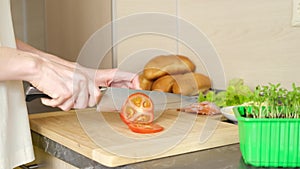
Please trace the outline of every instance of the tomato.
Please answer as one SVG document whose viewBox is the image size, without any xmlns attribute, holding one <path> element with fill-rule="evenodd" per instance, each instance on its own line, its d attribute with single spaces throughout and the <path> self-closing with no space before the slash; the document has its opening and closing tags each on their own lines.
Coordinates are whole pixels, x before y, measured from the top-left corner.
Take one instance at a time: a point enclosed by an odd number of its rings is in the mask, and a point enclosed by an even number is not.
<svg viewBox="0 0 300 169">
<path fill-rule="evenodd" d="M 157 124 L 153 124 L 154 114 L 154 108 L 153 103 L 149 96 L 143 93 L 137 93 L 131 94 L 124 103 L 121 110 L 120 116 L 122 120 L 123 121 L 124 121 L 133 132 L 145 134 L 152 133 L 160 132 L 164 129 L 163 127 Z"/>
<path fill-rule="evenodd" d="M 148 124 L 152 122 L 154 118 L 154 114 L 153 112 L 154 110 L 152 101 L 148 95 L 141 93 L 138 92 L 138 93 L 131 94 L 125 102 L 122 107 L 120 115 L 122 120 L 127 124 L 132 123 L 137 123 Z"/>
<path fill-rule="evenodd" d="M 161 126 L 157 124 L 151 124 L 153 123 L 147 124 L 143 124 L 132 123 L 128 124 L 128 126 L 129 127 L 131 131 L 138 133 L 145 134 L 156 133 L 162 131 L 164 128 Z"/>
</svg>

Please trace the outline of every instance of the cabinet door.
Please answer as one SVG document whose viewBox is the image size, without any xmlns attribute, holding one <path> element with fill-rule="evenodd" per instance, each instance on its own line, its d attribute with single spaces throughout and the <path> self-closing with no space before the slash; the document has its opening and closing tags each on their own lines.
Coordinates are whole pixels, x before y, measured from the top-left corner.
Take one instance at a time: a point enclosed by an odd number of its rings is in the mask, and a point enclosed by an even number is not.
<svg viewBox="0 0 300 169">
<path fill-rule="evenodd" d="M 45 37 L 44 16 L 44 0 L 32 0 L 28 1 L 18 0 L 11 0 L 11 6 L 13 19 L 14 29 L 15 34 L 16 38 L 30 44 L 36 48 L 40 49 L 41 50 L 45 50 Z"/>
<path fill-rule="evenodd" d="M 300 61 L 299 53 L 300 35 L 300 28 L 291 26 L 292 5 L 292 1 L 280 0 L 266 0 L 262 1 L 258 0 L 179 0 L 179 4 L 180 16 L 200 29 L 213 44 L 220 57 L 224 70 L 224 76 L 226 76 L 227 81 L 233 78 L 243 78 L 246 84 L 254 88 L 257 84 L 280 83 L 284 86 L 290 87 L 291 82 L 299 82 L 294 73 L 300 71 L 298 64 Z M 180 53 L 190 53 L 184 47 L 180 47 Z"/>
<path fill-rule="evenodd" d="M 120 69 L 137 73 L 142 71 L 144 64 L 153 57 L 159 55 L 164 54 L 177 53 L 177 42 L 176 37 L 171 37 L 167 36 L 155 29 L 155 24 L 151 24 L 155 22 L 155 16 L 161 14 L 162 18 L 167 15 L 173 16 L 177 16 L 177 0 L 142 0 L 144 1 L 136 0 L 113 0 L 113 30 L 115 47 L 114 45 L 114 56 L 117 61 L 116 64 Z M 177 24 L 176 20 L 166 20 L 167 23 L 161 22 L 161 25 L 165 25 L 169 27 L 169 31 L 176 35 L 178 30 Z M 151 15 L 145 15 L 153 12 L 153 17 Z M 141 31 L 146 29 L 146 32 Z"/>
<path fill-rule="evenodd" d="M 111 1 L 109 0 L 45 0 L 46 36 L 46 47 L 48 51 L 64 58 L 72 61 L 76 61 L 79 54 L 83 46 L 93 33 L 100 29 L 111 21 Z M 104 59 L 99 67 L 104 68 L 111 68 L 111 53 L 109 50 Z"/>
</svg>

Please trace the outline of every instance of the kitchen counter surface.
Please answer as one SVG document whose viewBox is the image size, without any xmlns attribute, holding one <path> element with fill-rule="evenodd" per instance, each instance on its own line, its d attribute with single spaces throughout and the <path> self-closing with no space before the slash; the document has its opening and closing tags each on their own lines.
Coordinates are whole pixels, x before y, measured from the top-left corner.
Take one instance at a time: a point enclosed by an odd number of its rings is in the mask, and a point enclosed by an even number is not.
<svg viewBox="0 0 300 169">
<path fill-rule="evenodd" d="M 191 153 L 184 154 L 163 158 L 142 162 L 121 166 L 113 168 L 122 169 L 139 169 L 144 168 L 175 169 L 181 169 L 186 168 L 193 169 L 197 169 L 201 168 L 206 169 L 227 169 L 244 168 L 248 168 L 242 161 L 239 149 L 239 144 L 233 144 L 225 146 Z M 32 132 L 33 142 L 34 145 L 44 150 L 45 152 L 79 168 L 86 169 L 107 169 L 111 168 L 100 164 L 60 144 L 50 139 L 35 132 Z"/>
<path fill-rule="evenodd" d="M 175 169 L 189 168 L 190 169 L 196 168 L 229 169 L 233 169 L 237 168 L 241 169 L 254 168 L 245 164 L 241 156 L 239 148 L 239 144 L 235 143 L 233 144 L 225 145 L 193 152 L 192 152 L 154 159 L 119 166 L 113 168 L 122 169 L 157 168 L 162 169 L 166 169 L 170 168 Z M 67 147 L 63 144 L 49 138 L 43 135 L 39 132 L 32 130 L 33 144 L 37 147 L 43 150 L 47 153 L 72 165 L 78 168 L 87 169 L 105 169 L 112 168 L 103 165 L 82 154 Z"/>
<path fill-rule="evenodd" d="M 182 169 L 186 168 L 191 169 L 252 169 L 263 169 L 250 166 L 245 164 L 241 156 L 239 148 L 239 143 L 215 148 L 184 154 L 163 158 L 148 161 L 126 165 L 113 168 L 120 169 L 145 169 L 149 168 L 170 169 Z M 35 132 L 32 132 L 32 136 L 34 145 L 42 149 L 46 152 L 53 156 L 62 160 L 72 165 L 82 169 L 112 169 L 109 167 L 107 167 L 98 163 L 52 140 Z"/>
</svg>

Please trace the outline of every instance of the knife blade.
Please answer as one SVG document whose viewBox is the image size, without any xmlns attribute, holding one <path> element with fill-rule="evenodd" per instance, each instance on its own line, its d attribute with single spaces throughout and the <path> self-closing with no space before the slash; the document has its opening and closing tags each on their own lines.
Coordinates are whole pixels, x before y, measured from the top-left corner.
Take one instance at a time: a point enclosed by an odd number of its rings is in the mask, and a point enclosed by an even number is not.
<svg viewBox="0 0 300 169">
<path fill-rule="evenodd" d="M 169 109 L 176 109 L 181 108 L 189 104 L 197 102 L 198 97 L 194 96 L 185 96 L 177 94 L 163 92 L 159 91 L 137 90 L 130 89 L 126 88 L 120 88 L 108 87 L 106 92 L 103 96 L 99 106 L 101 109 L 101 111 L 120 111 L 122 106 L 124 102 L 128 97 L 130 95 L 138 92 L 143 93 L 149 96 L 151 99 L 154 105 L 154 111 L 156 112 L 160 112 Z"/>
</svg>

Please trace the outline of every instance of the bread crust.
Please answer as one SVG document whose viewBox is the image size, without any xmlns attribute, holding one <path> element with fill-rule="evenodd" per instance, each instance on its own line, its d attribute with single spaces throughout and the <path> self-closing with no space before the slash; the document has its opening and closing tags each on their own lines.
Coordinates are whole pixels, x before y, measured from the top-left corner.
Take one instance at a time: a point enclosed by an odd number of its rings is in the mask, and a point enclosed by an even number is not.
<svg viewBox="0 0 300 169">
<path fill-rule="evenodd" d="M 199 92 L 203 92 L 210 89 L 211 88 L 211 84 L 210 79 L 206 76 L 202 74 L 198 73 L 188 73 L 184 74 L 174 75 L 173 77 L 175 80 L 174 84 L 172 88 L 173 93 L 185 95 L 190 96 L 199 94 Z"/>
<path fill-rule="evenodd" d="M 160 91 L 165 92 L 172 92 L 172 88 L 174 84 L 174 80 L 172 76 L 170 75 L 167 75 L 163 76 L 154 81 L 153 85 L 152 86 L 152 90 Z"/>
<path fill-rule="evenodd" d="M 139 75 L 139 80 L 140 88 L 144 90 L 151 90 L 152 88 L 153 81 L 151 80 L 146 79 L 148 78 L 144 78 L 146 77 L 142 74 Z"/>
<path fill-rule="evenodd" d="M 180 55 L 161 55 L 152 59 L 145 65 L 143 73 L 146 79 L 153 80 L 168 74 L 174 75 L 172 74 L 181 74 L 189 72 L 194 72 L 195 70 L 195 66 L 193 62 L 187 57 Z"/>
</svg>

